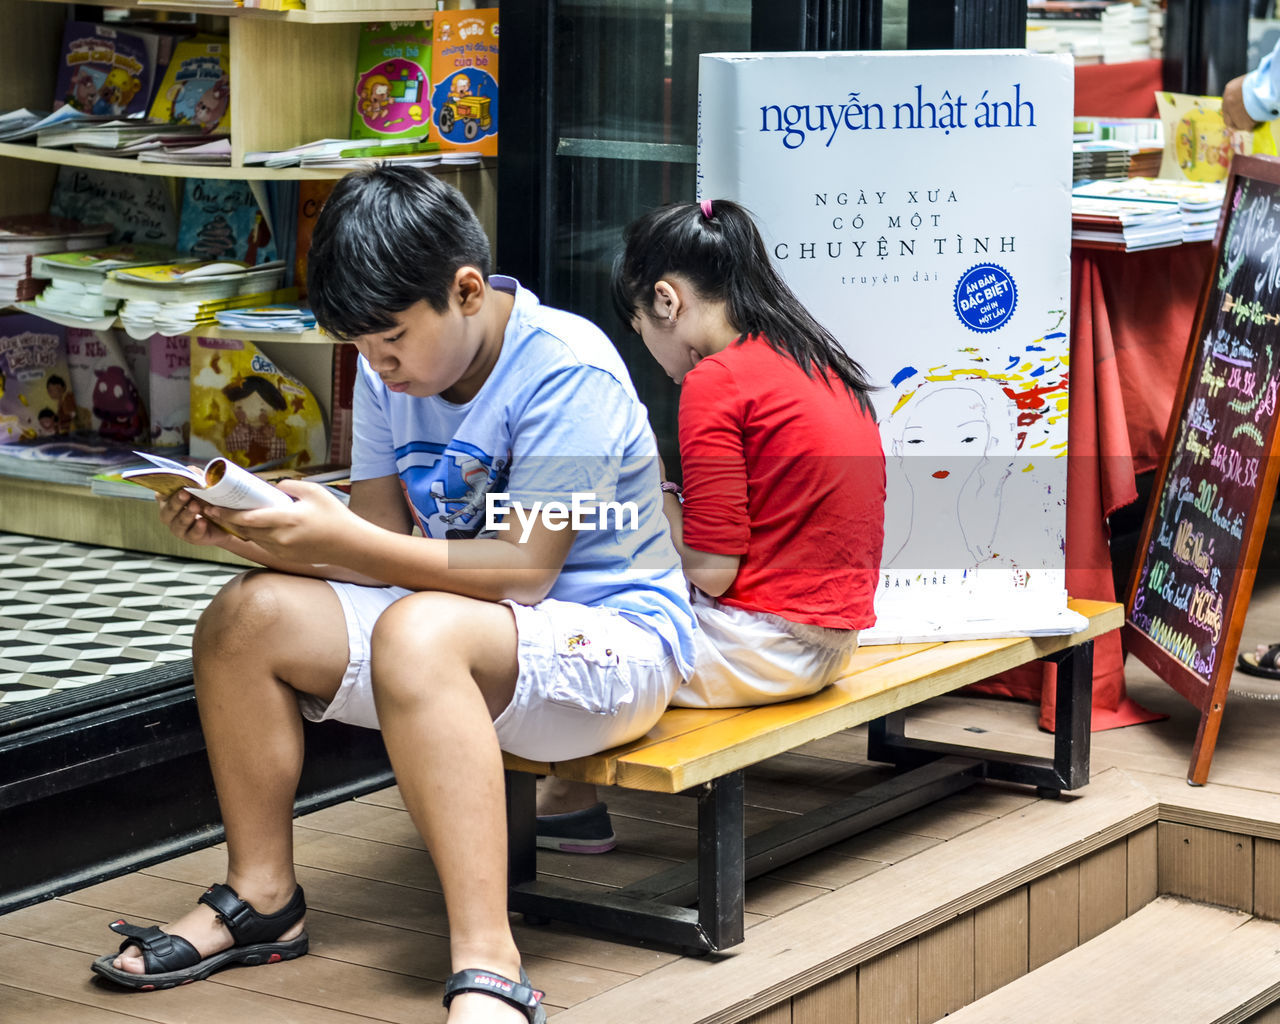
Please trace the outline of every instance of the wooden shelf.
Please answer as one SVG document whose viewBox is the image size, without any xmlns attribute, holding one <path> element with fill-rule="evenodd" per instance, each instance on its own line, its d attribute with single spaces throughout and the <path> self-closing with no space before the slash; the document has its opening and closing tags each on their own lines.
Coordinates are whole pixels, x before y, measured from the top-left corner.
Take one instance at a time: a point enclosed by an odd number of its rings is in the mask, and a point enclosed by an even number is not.
<svg viewBox="0 0 1280 1024">
<path fill-rule="evenodd" d="M 0 157 L 10 157 L 34 162 L 101 170 L 175 178 L 200 178 L 246 180 L 333 179 L 341 177 L 352 168 L 303 169 L 298 167 L 282 168 L 269 168 L 258 166 L 217 166 L 140 162 L 136 159 L 83 154 L 70 149 L 58 148 L 41 148 L 34 145 L 17 143 L 0 143 Z"/>
<path fill-rule="evenodd" d="M 258 19 L 309 24 L 419 20 L 430 21 L 435 11 L 422 9 L 422 0 L 403 0 L 399 2 L 383 0 L 309 0 L 310 7 L 305 10 L 277 11 L 174 0 L 152 3 L 130 2 L 126 0 L 82 0 L 88 5 L 147 12 L 164 11 L 186 12 L 217 17 Z M 65 6 L 65 0 L 32 0 L 32 2 L 49 3 Z"/>
<path fill-rule="evenodd" d="M 3 499 L 0 503 L 0 531 L 35 536 L 53 537 L 74 542 L 141 551 L 178 557 L 236 565 L 250 564 L 218 548 L 193 546 L 178 540 L 161 524 L 153 503 L 131 498 L 106 497 L 93 494 L 89 486 L 48 482 L 0 475 Z"/>
</svg>

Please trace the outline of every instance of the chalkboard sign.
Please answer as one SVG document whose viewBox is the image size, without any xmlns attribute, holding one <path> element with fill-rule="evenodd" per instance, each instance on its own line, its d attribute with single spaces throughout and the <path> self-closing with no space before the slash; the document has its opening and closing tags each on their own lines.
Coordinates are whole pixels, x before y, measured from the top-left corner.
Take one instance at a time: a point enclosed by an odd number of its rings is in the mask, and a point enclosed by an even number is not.
<svg viewBox="0 0 1280 1024">
<path fill-rule="evenodd" d="M 1203 785 L 1208 773 L 1280 466 L 1271 456 L 1275 447 L 1280 369 L 1280 160 L 1238 157 L 1233 163 L 1215 239 L 1213 263 L 1199 305 L 1139 550 L 1140 561 L 1127 604 L 1125 646 L 1202 712 L 1187 779 Z"/>
</svg>

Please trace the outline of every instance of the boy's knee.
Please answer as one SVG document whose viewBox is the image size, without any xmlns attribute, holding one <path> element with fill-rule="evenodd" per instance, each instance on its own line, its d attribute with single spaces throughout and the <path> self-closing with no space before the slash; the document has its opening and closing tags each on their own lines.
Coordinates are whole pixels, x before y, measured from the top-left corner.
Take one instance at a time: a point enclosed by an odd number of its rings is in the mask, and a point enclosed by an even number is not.
<svg viewBox="0 0 1280 1024">
<path fill-rule="evenodd" d="M 457 657 L 469 628 L 463 614 L 462 601 L 454 595 L 427 591 L 413 594 L 399 600 L 382 612 L 373 628 L 370 639 L 371 674 L 375 696 L 381 701 L 421 696 L 423 692 L 418 683 L 429 675 L 433 678 L 449 674 L 438 672 L 442 667 Z"/>
</svg>

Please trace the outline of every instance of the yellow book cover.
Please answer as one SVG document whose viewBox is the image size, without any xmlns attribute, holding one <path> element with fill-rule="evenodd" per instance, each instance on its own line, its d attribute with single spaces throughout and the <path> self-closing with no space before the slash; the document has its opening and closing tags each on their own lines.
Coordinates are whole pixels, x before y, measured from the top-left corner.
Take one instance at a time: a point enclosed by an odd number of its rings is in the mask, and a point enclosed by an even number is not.
<svg viewBox="0 0 1280 1024">
<path fill-rule="evenodd" d="M 173 54 L 149 112 L 150 118 L 173 123 L 199 124 L 206 132 L 230 131 L 230 54 L 228 37 L 198 35 L 175 43 Z"/>
<path fill-rule="evenodd" d="M 497 8 L 437 11 L 433 15 L 431 69 L 432 84 L 431 107 L 442 150 L 468 151 L 483 155 L 496 155 L 498 151 L 498 116 L 499 12 Z"/>
<path fill-rule="evenodd" d="M 1225 127 L 1221 110 L 1221 97 L 1199 96 L 1168 92 L 1156 92 L 1158 112 L 1163 126 L 1164 150 L 1158 177 L 1162 179 L 1201 181 L 1225 181 L 1233 154 L 1250 155 L 1277 155 L 1277 146 L 1272 123 L 1264 123 L 1252 132 L 1234 132 Z"/>
<path fill-rule="evenodd" d="M 221 455 L 244 467 L 288 466 L 303 468 L 328 459 L 328 435 L 322 411 L 312 392 L 288 372 L 277 366 L 253 342 L 237 339 L 193 337 L 191 348 L 191 426 L 190 453 L 193 458 L 211 458 Z"/>
</svg>

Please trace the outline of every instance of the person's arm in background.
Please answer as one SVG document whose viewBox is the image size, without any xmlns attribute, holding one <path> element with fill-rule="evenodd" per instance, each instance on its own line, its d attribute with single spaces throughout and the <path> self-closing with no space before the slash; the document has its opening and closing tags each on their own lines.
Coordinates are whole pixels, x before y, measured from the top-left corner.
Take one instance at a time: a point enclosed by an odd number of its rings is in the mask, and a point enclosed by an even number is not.
<svg viewBox="0 0 1280 1024">
<path fill-rule="evenodd" d="M 1262 59 L 1257 68 L 1228 82 L 1223 91 L 1222 108 L 1225 124 L 1229 129 L 1241 131 L 1252 130 L 1262 123 L 1280 117 L 1280 40 L 1273 50 Z"/>
</svg>

